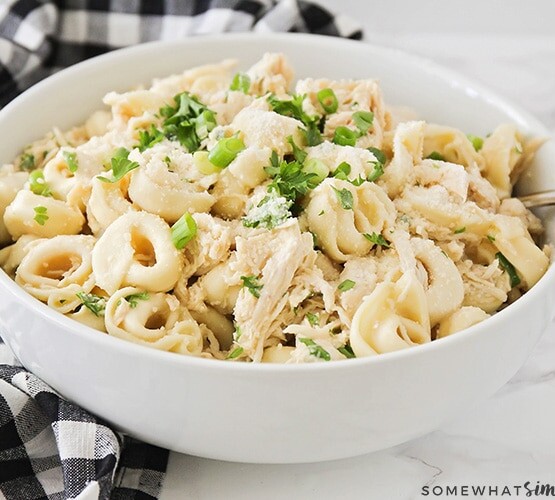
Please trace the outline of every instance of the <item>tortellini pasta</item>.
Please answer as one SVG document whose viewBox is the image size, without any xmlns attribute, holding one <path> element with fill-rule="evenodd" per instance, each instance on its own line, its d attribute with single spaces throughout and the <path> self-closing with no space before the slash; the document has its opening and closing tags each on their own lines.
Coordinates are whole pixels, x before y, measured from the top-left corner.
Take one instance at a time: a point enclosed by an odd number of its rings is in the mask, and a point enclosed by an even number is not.
<svg viewBox="0 0 555 500">
<path fill-rule="evenodd" d="M 122 285 L 139 286 L 149 291 L 164 292 L 173 288 L 179 276 L 182 266 L 182 257 L 173 244 L 169 226 L 157 216 L 144 212 L 130 212 L 123 215 L 110 225 L 96 243 L 92 255 L 92 264 L 97 285 L 108 293 L 113 295 Z"/>
<path fill-rule="evenodd" d="M 64 202 L 53 198 L 37 195 L 30 191 L 20 190 L 12 202 L 6 209 L 4 215 L 4 223 L 8 231 L 15 240 L 23 235 L 30 234 L 41 237 L 50 238 L 63 234 L 72 235 L 80 233 L 85 223 L 85 219 L 80 211 Z"/>
<path fill-rule="evenodd" d="M 414 273 L 406 273 L 396 282 L 385 282 L 378 284 L 372 293 L 366 297 L 353 318 L 350 338 L 352 349 L 357 356 L 368 356 L 401 349 L 431 341 L 431 333 L 427 299 L 424 289 Z"/>
<path fill-rule="evenodd" d="M 103 99 L 108 108 L 94 112 L 83 125 L 63 133 L 57 129 L 27 147 L 17 158 L 0 168 L 0 267 L 32 296 L 82 325 L 110 337 L 173 353 L 236 362 L 295 364 L 338 361 L 383 354 L 441 340 L 485 320 L 532 288 L 548 269 L 551 247 L 541 246 L 542 222 L 510 193 L 540 143 L 526 140 L 512 124 L 502 124 L 483 139 L 454 128 L 419 120 L 415 113 L 386 106 L 377 79 L 303 79 L 293 84 L 293 71 L 283 54 L 266 54 L 251 67 L 238 70 L 236 60 L 196 67 L 120 94 L 112 91 Z"/>
<path fill-rule="evenodd" d="M 203 338 L 199 326 L 193 319 L 188 311 L 180 305 L 179 301 L 174 296 L 163 293 L 157 293 L 147 294 L 134 305 L 128 301 L 131 296 L 144 294 L 141 289 L 133 287 L 125 287 L 113 294 L 106 305 L 106 319 L 105 323 L 107 331 L 111 335 L 162 350 L 186 354 L 200 354 L 203 347 Z"/>
<path fill-rule="evenodd" d="M 83 292 L 87 293 L 91 291 L 95 283 L 92 273 L 92 252 L 94 244 L 94 237 L 82 235 L 68 236 L 62 235 L 47 239 L 38 240 L 28 251 L 17 268 L 16 277 L 16 282 L 32 295 L 41 300 L 45 301 L 50 306 L 61 312 L 66 313 L 73 310 L 80 303 L 76 293 Z"/>
<path fill-rule="evenodd" d="M 395 207 L 382 188 L 375 184 L 355 186 L 346 181 L 327 179 L 312 191 L 306 210 L 309 228 L 315 235 L 318 243 L 331 258 L 339 262 L 346 261 L 349 255 L 360 256 L 367 254 L 374 245 L 368 237 L 374 234 L 380 234 L 393 226 L 396 214 Z"/>
<path fill-rule="evenodd" d="M 175 223 L 186 211 L 195 212 L 208 212 L 214 202 L 214 198 L 206 191 L 211 183 L 210 177 L 204 176 L 194 168 L 192 156 L 181 151 L 163 144 L 158 144 L 141 154 L 137 151 L 131 153 L 130 160 L 136 160 L 140 167 L 132 175 L 128 190 L 128 195 L 132 202 L 140 209 L 160 216 L 169 223 Z"/>
</svg>

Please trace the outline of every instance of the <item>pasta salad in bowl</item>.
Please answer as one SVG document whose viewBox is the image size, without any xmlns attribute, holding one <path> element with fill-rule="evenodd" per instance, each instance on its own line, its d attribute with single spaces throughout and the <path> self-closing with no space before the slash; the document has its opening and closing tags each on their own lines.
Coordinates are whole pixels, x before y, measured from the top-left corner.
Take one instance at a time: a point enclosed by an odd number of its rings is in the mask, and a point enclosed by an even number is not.
<svg viewBox="0 0 555 500">
<path fill-rule="evenodd" d="M 372 374 L 383 380 L 392 369 L 394 387 L 428 355 L 440 374 L 455 355 L 478 348 L 477 329 L 491 329 L 521 302 L 525 308 L 549 267 L 550 249 L 543 222 L 512 195 L 518 178 L 538 169 L 543 150 L 540 129 L 485 97 L 469 120 L 441 112 L 421 113 L 426 103 L 389 100 L 389 95 L 419 95 L 398 82 L 398 69 L 409 68 L 417 88 L 430 80 L 460 107 L 472 98 L 435 69 L 419 70 L 415 61 L 370 46 L 318 39 L 306 44 L 306 58 L 318 53 L 319 45 L 348 49 L 378 59 L 362 72 L 352 60 L 331 71 L 317 60 L 301 66 L 289 37 L 270 37 L 263 51 L 248 44 L 252 37 L 233 38 L 247 53 L 246 61 L 230 59 L 222 40 L 179 42 L 207 54 L 203 64 L 173 56 L 144 74 L 114 76 L 102 85 L 104 106 L 91 97 L 81 111 L 81 124 L 56 122 L 47 109 L 39 121 L 51 130 L 42 138 L 16 133 L 19 149 L 1 159 L 0 182 L 0 266 L 17 285 L 48 308 L 26 297 L 22 306 L 20 289 L 4 280 L 1 293 L 11 293 L 15 314 L 34 309 L 53 324 L 43 333 L 64 351 L 62 358 L 83 357 L 88 348 L 100 354 L 82 374 L 97 380 L 101 366 L 119 381 L 124 366 L 141 357 L 149 368 L 165 366 L 154 378 L 160 383 L 186 375 L 204 385 L 227 376 L 230 392 L 242 391 L 241 414 L 254 404 L 243 401 L 262 390 L 258 377 L 299 382 L 322 392 L 325 380 L 336 372 L 343 384 L 360 384 Z M 330 449 L 320 455 L 305 440 L 270 445 L 268 451 L 217 449 L 172 425 L 157 438 L 130 411 L 143 397 L 131 396 L 121 424 L 107 408 L 110 398 L 100 397 L 101 402 L 81 401 L 74 384 L 65 383 L 50 365 L 55 355 L 38 352 L 46 338 L 27 348 L 38 327 L 26 323 L 26 333 L 0 310 L 9 342 L 27 365 L 65 394 L 144 439 L 202 456 L 252 461 L 301 461 L 335 458 L 394 444 L 429 427 L 422 419 L 409 433 L 399 428 L 384 430 L 380 439 Z M 5 111 L 23 109 L 29 100 L 103 71 L 102 64 L 136 58 L 142 53 L 162 54 L 165 44 L 153 44 L 112 54 L 62 73 L 19 98 Z M 531 339 L 510 345 L 513 362 L 499 368 L 491 388 L 509 375 L 533 343 Z M 389 413 L 399 403 L 383 402 L 373 388 L 364 399 Z M 294 391 L 280 396 L 275 400 L 286 406 L 303 398 Z M 340 360 L 341 372 L 298 371 L 305 363 L 329 371 Z M 349 401 L 347 413 L 360 418 L 366 411 Z M 171 397 L 168 393 L 159 404 L 167 422 Z M 255 443 L 263 429 L 259 423 L 246 439 Z M 228 366 L 245 367 L 225 375 Z M 222 57 L 213 58 L 213 48 L 221 49 Z M 176 445 L 170 438 L 172 431 L 180 435 Z M 487 133 L 479 113 L 487 115 Z M 197 410 L 193 420 L 207 414 Z M 119 388 L 127 393 L 129 381 Z"/>
</svg>

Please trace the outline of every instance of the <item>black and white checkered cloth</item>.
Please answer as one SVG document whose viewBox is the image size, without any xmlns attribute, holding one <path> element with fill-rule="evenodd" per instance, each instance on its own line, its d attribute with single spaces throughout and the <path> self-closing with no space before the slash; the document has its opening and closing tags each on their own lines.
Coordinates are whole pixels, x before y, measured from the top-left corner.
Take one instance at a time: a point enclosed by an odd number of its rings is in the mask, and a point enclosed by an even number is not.
<svg viewBox="0 0 555 500">
<path fill-rule="evenodd" d="M 188 36 L 214 33 L 251 31 L 258 32 L 304 32 L 360 39 L 362 34 L 361 28 L 349 18 L 341 15 L 333 15 L 325 9 L 311 2 L 292 0 L 30 0 L 0 0 L 0 107 L 34 83 L 60 69 L 113 49 L 155 40 L 175 40 Z"/>
<path fill-rule="evenodd" d="M 347 17 L 334 15 L 318 5 L 298 0 L 0 0 L 0 108 L 26 88 L 58 70 L 88 58 L 114 49 L 149 41 L 180 39 L 187 36 L 215 33 L 247 31 L 263 32 L 305 32 L 361 39 L 361 29 Z M 9 500 L 54 499 L 151 499 L 159 496 L 167 464 L 169 451 L 133 440 L 114 431 L 97 418 L 66 400 L 18 364 L 0 338 L 0 496 Z"/>
</svg>

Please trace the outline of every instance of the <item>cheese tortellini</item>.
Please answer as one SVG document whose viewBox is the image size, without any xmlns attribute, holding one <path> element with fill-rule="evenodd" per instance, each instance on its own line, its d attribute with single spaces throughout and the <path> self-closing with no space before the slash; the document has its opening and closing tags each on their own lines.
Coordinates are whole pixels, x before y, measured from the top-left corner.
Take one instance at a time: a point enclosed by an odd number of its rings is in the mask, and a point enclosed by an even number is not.
<svg viewBox="0 0 555 500">
<path fill-rule="evenodd" d="M 502 124 L 485 137 L 440 124 L 427 123 L 411 113 L 401 113 L 385 104 L 377 79 L 304 78 L 294 82 L 294 72 L 283 54 L 266 54 L 250 68 L 237 69 L 237 61 L 228 60 L 187 70 L 126 92 L 111 92 L 103 98 L 106 108 L 94 112 L 83 125 L 64 132 L 56 129 L 24 149 L 16 159 L 0 167 L 0 267 L 31 295 L 67 317 L 102 334 L 171 353 L 237 362 L 292 363 L 327 362 L 379 355 L 442 340 L 487 319 L 533 287 L 548 269 L 551 247 L 541 245 L 543 223 L 510 193 L 538 147 L 511 124 Z"/>
</svg>

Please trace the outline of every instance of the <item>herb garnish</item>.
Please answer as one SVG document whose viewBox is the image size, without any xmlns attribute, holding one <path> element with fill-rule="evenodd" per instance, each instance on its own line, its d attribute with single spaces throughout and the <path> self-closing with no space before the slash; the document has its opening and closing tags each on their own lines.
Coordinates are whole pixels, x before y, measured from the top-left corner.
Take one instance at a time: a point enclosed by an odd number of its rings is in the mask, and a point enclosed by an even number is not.
<svg viewBox="0 0 555 500">
<path fill-rule="evenodd" d="M 319 326 L 319 319 L 317 315 L 313 313 L 308 312 L 306 315 L 306 317 L 308 321 L 311 326 Z"/>
<path fill-rule="evenodd" d="M 70 172 L 74 173 L 77 171 L 78 167 L 77 157 L 75 152 L 72 152 L 64 150 L 62 153 L 62 155 L 67 165 Z"/>
<path fill-rule="evenodd" d="M 311 339 L 307 338 L 299 338 L 298 341 L 306 345 L 309 351 L 310 355 L 323 359 L 326 361 L 331 361 L 331 356 L 327 351 L 317 344 Z"/>
<path fill-rule="evenodd" d="M 149 300 L 150 296 L 149 296 L 148 292 L 140 292 L 142 293 L 133 294 L 126 296 L 125 299 L 129 304 L 130 308 L 136 308 L 139 300 Z"/>
<path fill-rule="evenodd" d="M 366 180 L 369 182 L 374 182 L 385 173 L 384 172 L 383 164 L 379 162 L 373 162 L 373 171 L 368 175 Z"/>
<path fill-rule="evenodd" d="M 445 161 L 445 157 L 443 155 L 436 151 L 433 151 L 425 158 L 428 159 L 439 161 Z"/>
<path fill-rule="evenodd" d="M 373 123 L 374 114 L 369 111 L 358 111 L 352 114 L 352 118 L 355 125 L 359 131 L 361 136 L 367 134 L 370 128 L 372 127 Z"/>
<path fill-rule="evenodd" d="M 35 158 L 33 154 L 29 153 L 25 153 L 21 156 L 20 160 L 19 167 L 24 170 L 31 170 L 35 168 Z"/>
<path fill-rule="evenodd" d="M 44 226 L 49 217 L 47 214 L 47 208 L 43 206 L 38 206 L 33 208 L 35 213 L 34 219 L 39 225 Z"/>
<path fill-rule="evenodd" d="M 373 154 L 379 163 L 383 166 L 384 166 L 387 160 L 385 153 L 381 150 L 377 148 L 373 147 L 368 147 L 367 149 Z"/>
<path fill-rule="evenodd" d="M 319 116 L 311 116 L 304 112 L 302 108 L 302 104 L 306 96 L 304 95 L 293 95 L 291 100 L 280 100 L 274 95 L 270 95 L 267 100 L 274 112 L 286 116 L 292 117 L 302 122 L 306 128 L 304 131 L 308 146 L 316 146 L 322 142 L 321 132 L 320 128 L 321 124 L 321 120 Z"/>
<path fill-rule="evenodd" d="M 483 146 L 484 141 L 481 137 L 470 134 L 467 134 L 467 137 L 472 144 L 476 152 L 479 152 Z"/>
<path fill-rule="evenodd" d="M 138 148 L 140 152 L 142 152 L 160 142 L 165 138 L 163 132 L 156 128 L 154 124 L 151 124 L 149 130 L 143 130 L 139 131 L 139 141 Z"/>
<path fill-rule="evenodd" d="M 215 113 L 209 109 L 195 97 L 186 92 L 182 92 L 174 97 L 174 105 L 168 105 L 160 109 L 160 115 L 165 118 L 163 125 L 163 132 L 166 137 L 170 139 L 176 139 L 190 153 L 197 151 L 200 147 L 201 141 L 207 138 L 208 134 L 216 125 Z"/>
<path fill-rule="evenodd" d="M 226 359 L 234 359 L 240 356 L 244 352 L 244 348 L 240 346 L 237 346 L 233 351 L 229 353 Z"/>
<path fill-rule="evenodd" d="M 88 308 L 96 317 L 104 316 L 106 303 L 106 298 L 90 293 L 79 292 L 76 295 L 81 301 L 84 307 Z"/>
<path fill-rule="evenodd" d="M 339 164 L 339 165 L 334 171 L 332 174 L 333 177 L 344 180 L 348 180 L 348 176 L 351 172 L 351 166 L 348 162 L 343 162 Z"/>
<path fill-rule="evenodd" d="M 45 180 L 44 175 L 42 169 L 32 171 L 29 175 L 29 187 L 31 191 L 35 194 L 47 197 L 53 196 L 49 185 Z"/>
<path fill-rule="evenodd" d="M 331 187 L 335 192 L 340 203 L 343 209 L 350 210 L 348 209 L 353 209 L 354 202 L 353 195 L 350 190 L 344 188 L 339 190 L 333 186 Z"/>
<path fill-rule="evenodd" d="M 274 191 L 279 195 L 293 202 L 299 197 L 304 195 L 315 186 L 310 182 L 317 177 L 317 173 L 303 171 L 301 164 L 297 161 L 288 162 L 284 160 L 280 161 L 276 152 L 273 150 L 270 160 L 270 165 L 264 169 L 273 180 L 268 187 L 268 191 Z"/>
<path fill-rule="evenodd" d="M 327 88 L 320 90 L 317 94 L 317 98 L 320 104 L 326 113 L 331 114 L 336 112 L 338 108 L 338 101 L 336 96 L 334 92 L 331 88 Z"/>
<path fill-rule="evenodd" d="M 241 280 L 243 281 L 243 287 L 247 288 L 250 293 L 256 298 L 260 298 L 260 291 L 263 287 L 263 285 L 259 283 L 258 278 L 254 276 L 241 276 Z"/>
<path fill-rule="evenodd" d="M 307 153 L 298 146 L 297 145 L 294 141 L 293 137 L 288 135 L 287 140 L 292 148 L 292 152 L 295 159 L 299 164 L 302 164 L 305 160 L 307 156 Z"/>
<path fill-rule="evenodd" d="M 171 228 L 171 234 L 172 240 L 176 249 L 181 250 L 193 239 L 197 232 L 197 226 L 196 222 L 189 212 L 187 212 L 179 219 L 177 220 Z"/>
<path fill-rule="evenodd" d="M 276 196 L 275 193 L 270 193 L 261 200 L 256 207 L 251 208 L 247 214 L 242 220 L 244 226 L 252 228 L 262 227 L 268 229 L 272 229 L 284 223 L 292 215 L 289 210 L 292 205 L 292 201 L 288 200 L 284 197 Z"/>
<path fill-rule="evenodd" d="M 518 286 L 521 282 L 521 280 L 517 273 L 515 268 L 511 262 L 500 252 L 496 252 L 495 256 L 498 260 L 500 265 L 509 276 L 510 280 L 511 287 Z"/>
<path fill-rule="evenodd" d="M 353 280 L 347 279 L 346 279 L 338 285 L 337 289 L 341 292 L 345 292 L 353 288 L 356 284 Z"/>
<path fill-rule="evenodd" d="M 251 82 L 250 78 L 247 74 L 242 72 L 239 72 L 234 75 L 230 86 L 230 90 L 243 92 L 244 94 L 248 94 L 250 88 Z"/>
<path fill-rule="evenodd" d="M 389 242 L 380 234 L 374 232 L 370 234 L 366 233 L 362 234 L 366 239 L 375 244 L 383 247 L 388 248 L 391 246 Z"/>
<path fill-rule="evenodd" d="M 128 160 L 129 151 L 122 147 L 116 150 L 111 160 L 112 179 L 101 176 L 96 177 L 102 182 L 113 183 L 120 181 L 126 174 L 139 167 L 139 163 Z"/>
<path fill-rule="evenodd" d="M 350 359 L 352 358 L 356 358 L 356 356 L 353 351 L 350 345 L 349 346 L 348 344 L 343 347 L 339 347 L 338 350 L 338 351 L 346 357 Z"/>
</svg>

